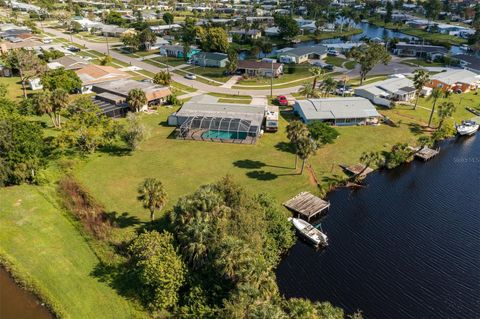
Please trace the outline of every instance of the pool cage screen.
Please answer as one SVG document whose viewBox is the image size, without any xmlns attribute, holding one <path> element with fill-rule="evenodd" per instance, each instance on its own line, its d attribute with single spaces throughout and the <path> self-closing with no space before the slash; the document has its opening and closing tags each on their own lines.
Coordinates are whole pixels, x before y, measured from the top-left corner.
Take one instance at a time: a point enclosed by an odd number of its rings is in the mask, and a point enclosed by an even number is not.
<svg viewBox="0 0 480 319">
<path fill-rule="evenodd" d="M 256 137 L 257 133 L 256 128 L 252 126 L 252 121 L 248 120 L 244 120 L 237 118 L 211 117 L 197 116 L 187 118 L 180 126 L 179 131 L 180 137 L 185 138 L 195 138 L 198 134 L 194 133 L 207 133 L 209 138 L 226 139 L 244 139 L 248 136 Z"/>
</svg>

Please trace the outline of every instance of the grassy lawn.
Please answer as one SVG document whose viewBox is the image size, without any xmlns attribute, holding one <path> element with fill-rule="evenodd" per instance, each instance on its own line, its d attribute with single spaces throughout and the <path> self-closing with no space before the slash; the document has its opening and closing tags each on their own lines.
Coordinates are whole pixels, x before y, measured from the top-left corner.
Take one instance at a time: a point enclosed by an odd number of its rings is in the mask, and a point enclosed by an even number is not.
<svg viewBox="0 0 480 319">
<path fill-rule="evenodd" d="M 400 63 L 414 65 L 414 66 L 433 67 L 442 67 L 446 66 L 442 63 L 436 62 L 428 62 L 422 59 L 405 59 Z"/>
<path fill-rule="evenodd" d="M 362 85 L 370 84 L 371 83 L 380 81 L 384 80 L 388 78 L 388 75 L 374 75 L 372 76 L 367 76 Z M 360 78 L 354 78 L 356 79 L 351 79 L 348 83 L 349 85 L 354 86 L 360 86 Z"/>
<path fill-rule="evenodd" d="M 3 84 L 7 85 L 7 92 L 6 97 L 12 99 L 17 100 L 22 98 L 23 97 L 23 93 L 19 77 L 0 77 L 0 84 Z M 31 90 L 27 89 L 27 94 L 32 92 Z"/>
<path fill-rule="evenodd" d="M 342 32 L 338 31 L 330 32 L 321 32 L 318 34 L 311 33 L 299 36 L 298 38 L 302 41 L 318 40 L 331 39 L 331 38 L 346 37 L 351 36 L 362 33 L 364 31 L 361 29 L 354 29 Z"/>
<path fill-rule="evenodd" d="M 225 75 L 225 68 L 207 67 L 193 66 L 189 66 L 191 67 L 183 68 L 182 70 L 212 79 L 213 80 L 221 82 L 227 82 L 230 78 L 232 76 Z"/>
<path fill-rule="evenodd" d="M 140 149 L 128 156 L 121 156 L 100 153 L 91 157 L 76 169 L 76 175 L 105 206 L 108 211 L 125 212 L 147 221 L 148 215 L 136 198 L 136 190 L 139 183 L 146 177 L 157 177 L 165 184 L 169 198 L 167 209 L 173 205 L 178 197 L 190 193 L 200 185 L 215 181 L 226 174 L 230 174 L 245 186 L 258 192 L 267 192 L 281 202 L 304 190 L 316 191 L 316 187 L 311 181 L 308 174 L 298 175 L 294 167 L 294 156 L 288 149 L 284 129 L 287 123 L 285 117 L 280 119 L 280 131 L 272 134 L 266 134 L 254 145 L 242 145 L 168 139 L 174 128 L 165 126 L 166 117 L 173 111 L 162 108 L 159 115 L 144 115 L 143 120 L 151 129 L 151 138 L 141 145 Z M 342 163 L 352 164 L 357 162 L 361 152 L 368 150 L 385 150 L 398 141 L 413 142 L 415 138 L 407 124 L 402 124 L 397 129 L 384 125 L 376 127 L 338 127 L 341 134 L 335 144 L 322 147 L 310 161 L 318 177 L 327 178 L 336 174 L 343 175 L 338 165 Z M 400 118 L 390 111 L 386 111 L 392 119 Z"/>
<path fill-rule="evenodd" d="M 311 65 L 307 63 L 299 64 L 285 65 L 284 68 L 284 74 L 278 77 L 273 79 L 273 84 L 281 84 L 289 82 L 298 80 L 307 79 L 311 77 L 311 73 L 309 71 Z M 242 85 L 251 85 L 253 86 L 258 85 L 270 85 L 271 78 L 266 77 L 259 77 L 255 78 L 241 78 L 237 84 Z"/>
<path fill-rule="evenodd" d="M 337 67 L 342 67 L 343 63 L 344 63 L 349 60 L 344 58 L 333 56 L 328 56 L 325 58 L 325 62 L 329 64 L 331 64 Z"/>
<path fill-rule="evenodd" d="M 141 313 L 135 309 L 131 303 L 119 295 L 106 284 L 99 281 L 92 273 L 98 264 L 98 260 L 86 241 L 77 230 L 73 223 L 58 206 L 53 187 L 46 186 L 39 187 L 25 185 L 0 189 L 0 249 L 18 268 L 21 272 L 32 278 L 44 288 L 56 302 L 60 304 L 70 318 L 124 318 L 141 317 Z"/>
<path fill-rule="evenodd" d="M 249 104 L 251 103 L 251 99 L 233 99 L 225 98 L 221 98 L 217 101 L 220 103 L 224 103 L 241 104 Z"/>
<path fill-rule="evenodd" d="M 174 90 L 184 91 L 179 93 L 189 92 L 193 92 L 197 91 L 196 89 L 182 84 L 177 82 L 171 82 L 171 88 L 172 86 Z"/>
<path fill-rule="evenodd" d="M 356 64 L 356 62 L 354 61 L 349 61 L 345 63 L 344 66 L 346 69 L 351 70 L 355 68 Z"/>
<path fill-rule="evenodd" d="M 216 93 L 215 93 L 212 92 L 207 94 L 209 95 L 221 98 L 234 99 L 251 99 L 251 96 L 247 95 L 230 94 Z"/>
<path fill-rule="evenodd" d="M 160 56 L 152 59 L 152 60 L 165 64 L 175 67 L 183 64 L 186 64 L 186 61 L 182 58 L 168 57 Z M 146 62 L 148 61 L 147 59 Z"/>
</svg>

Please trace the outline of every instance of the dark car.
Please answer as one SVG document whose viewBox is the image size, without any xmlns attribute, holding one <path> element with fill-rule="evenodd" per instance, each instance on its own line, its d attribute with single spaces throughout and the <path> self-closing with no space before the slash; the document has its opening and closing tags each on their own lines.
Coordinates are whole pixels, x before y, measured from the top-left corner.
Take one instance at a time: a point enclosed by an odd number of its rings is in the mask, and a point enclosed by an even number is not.
<svg viewBox="0 0 480 319">
<path fill-rule="evenodd" d="M 69 46 L 68 48 L 67 46 L 67 50 L 71 52 L 77 52 L 81 51 L 81 49 L 77 47 L 73 46 Z"/>
</svg>

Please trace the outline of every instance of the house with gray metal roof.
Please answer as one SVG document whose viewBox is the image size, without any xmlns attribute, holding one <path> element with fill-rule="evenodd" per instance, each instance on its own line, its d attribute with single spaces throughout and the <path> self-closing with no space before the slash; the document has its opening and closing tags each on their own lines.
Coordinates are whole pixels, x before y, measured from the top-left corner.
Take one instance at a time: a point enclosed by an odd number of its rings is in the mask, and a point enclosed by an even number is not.
<svg viewBox="0 0 480 319">
<path fill-rule="evenodd" d="M 367 99 L 359 97 L 351 97 L 345 98 L 338 97 L 334 98 L 311 99 L 303 100 L 297 100 L 294 106 L 294 111 L 306 124 L 316 121 L 320 121 L 340 126 L 367 124 L 373 124 L 378 122 L 378 118 L 381 117 L 372 103 Z"/>
<path fill-rule="evenodd" d="M 293 48 L 287 50 L 283 50 L 277 54 L 277 57 L 280 63 L 294 63 L 298 64 L 301 63 L 306 62 L 311 59 L 324 59 L 327 55 L 327 47 L 324 45 L 311 45 L 313 46 L 308 46 Z"/>
<path fill-rule="evenodd" d="M 225 67 L 228 60 L 228 58 L 227 54 L 215 52 L 200 52 L 198 53 L 193 55 L 192 58 L 193 62 L 197 65 L 207 67 Z"/>
<path fill-rule="evenodd" d="M 355 89 L 355 95 L 368 99 L 375 104 L 390 107 L 392 101 L 411 101 L 415 96 L 415 90 L 413 81 L 405 77 L 396 77 L 380 81 L 361 86 Z"/>
</svg>

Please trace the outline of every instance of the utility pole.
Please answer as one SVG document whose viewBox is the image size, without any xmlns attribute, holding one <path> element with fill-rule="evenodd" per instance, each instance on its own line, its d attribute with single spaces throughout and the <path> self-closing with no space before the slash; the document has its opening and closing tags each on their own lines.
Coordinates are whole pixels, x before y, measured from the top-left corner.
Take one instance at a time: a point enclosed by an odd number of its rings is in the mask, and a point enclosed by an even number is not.
<svg viewBox="0 0 480 319">
<path fill-rule="evenodd" d="M 270 80 L 271 84 L 270 82 L 271 86 L 271 99 L 273 99 L 273 75 L 274 77 L 273 70 L 273 62 L 274 64 L 273 60 L 274 61 L 272 58 L 271 63 L 271 82 Z"/>
<path fill-rule="evenodd" d="M 109 46 L 108 37 L 108 33 L 105 34 L 105 35 L 107 50 L 107 55 L 109 55 Z M 105 11 L 103 12 L 106 12 L 107 6 L 106 0 L 104 1 L 105 7 Z M 106 25 L 106 20 L 107 16 L 105 15 L 104 14 L 105 19 L 104 17 L 104 25 Z"/>
</svg>

